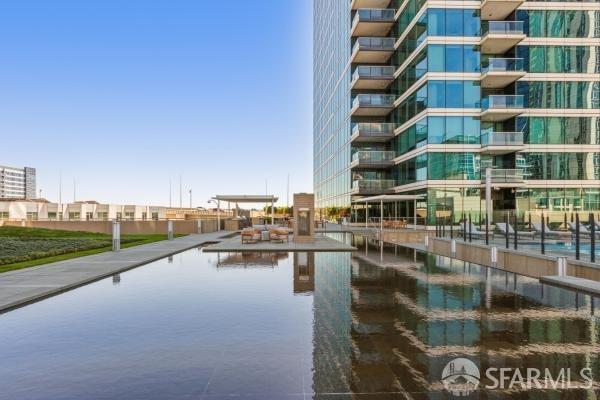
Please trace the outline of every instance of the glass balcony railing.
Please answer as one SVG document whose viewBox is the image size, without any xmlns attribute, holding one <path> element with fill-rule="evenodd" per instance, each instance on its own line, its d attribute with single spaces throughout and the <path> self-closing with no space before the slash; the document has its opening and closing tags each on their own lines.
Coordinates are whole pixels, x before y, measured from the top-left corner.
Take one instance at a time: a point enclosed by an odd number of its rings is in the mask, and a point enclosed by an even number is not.
<svg viewBox="0 0 600 400">
<path fill-rule="evenodd" d="M 489 58 L 486 62 L 482 64 L 482 73 L 493 72 L 524 72 L 524 62 L 523 58 Z"/>
<path fill-rule="evenodd" d="M 352 134 L 359 133 L 357 134 L 368 136 L 383 136 L 387 135 L 391 136 L 394 134 L 395 124 L 391 123 L 357 123 L 353 125 Z"/>
<path fill-rule="evenodd" d="M 385 190 L 393 188 L 395 185 L 395 180 L 386 180 L 364 179 L 361 179 L 353 181 L 352 186 L 353 189 L 364 190 Z"/>
<path fill-rule="evenodd" d="M 497 183 L 518 183 L 523 182 L 524 178 L 523 169 L 491 169 L 491 180 L 492 184 Z M 485 170 L 482 171 L 481 180 L 485 183 L 486 177 Z"/>
<path fill-rule="evenodd" d="M 361 22 L 394 22 L 395 18 L 395 10 L 391 9 L 359 9 L 356 13 L 354 19 L 354 23 Z"/>
<path fill-rule="evenodd" d="M 360 66 L 354 71 L 353 75 L 352 80 L 357 80 L 361 78 L 372 79 L 393 79 L 394 77 L 395 67 L 391 66 Z"/>
<path fill-rule="evenodd" d="M 523 95 L 490 95 L 482 98 L 482 109 L 486 110 L 489 109 L 518 109 L 524 107 L 524 99 Z"/>
<path fill-rule="evenodd" d="M 392 107 L 396 99 L 395 95 L 375 94 L 359 94 L 354 98 L 353 103 L 353 107 Z"/>
<path fill-rule="evenodd" d="M 524 34 L 524 28 L 523 21 L 482 21 L 482 35 L 495 34 L 502 34 L 509 35 Z"/>
<path fill-rule="evenodd" d="M 354 46 L 353 51 L 359 50 L 370 51 L 394 51 L 395 38 L 385 37 L 359 37 L 356 41 Z"/>
<path fill-rule="evenodd" d="M 523 145 L 523 132 L 486 132 L 481 134 L 481 146 L 516 146 Z"/>
<path fill-rule="evenodd" d="M 395 157 L 395 151 L 356 151 L 352 156 L 352 162 L 357 161 L 360 163 L 382 163 L 391 162 Z"/>
</svg>

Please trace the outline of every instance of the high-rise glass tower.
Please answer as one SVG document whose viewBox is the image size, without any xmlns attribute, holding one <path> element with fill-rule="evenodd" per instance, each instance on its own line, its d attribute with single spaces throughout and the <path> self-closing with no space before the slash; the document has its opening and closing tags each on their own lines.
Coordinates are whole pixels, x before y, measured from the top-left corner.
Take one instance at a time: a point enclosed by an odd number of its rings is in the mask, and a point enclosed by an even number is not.
<svg viewBox="0 0 600 400">
<path fill-rule="evenodd" d="M 600 1 L 532 1 L 510 0 L 459 1 L 387 0 L 314 0 L 314 188 L 318 208 L 350 207 L 352 198 L 389 193 L 423 195 L 423 201 L 417 204 L 419 218 L 431 224 L 438 215 L 454 215 L 457 220 L 464 213 L 485 211 L 484 191 L 486 170 L 490 168 L 493 210 L 500 215 L 507 209 L 528 212 L 596 212 L 600 210 Z M 412 202 L 386 205 L 385 215 L 413 215 Z M 365 220 L 364 210 L 355 208 L 352 218 Z"/>
</svg>

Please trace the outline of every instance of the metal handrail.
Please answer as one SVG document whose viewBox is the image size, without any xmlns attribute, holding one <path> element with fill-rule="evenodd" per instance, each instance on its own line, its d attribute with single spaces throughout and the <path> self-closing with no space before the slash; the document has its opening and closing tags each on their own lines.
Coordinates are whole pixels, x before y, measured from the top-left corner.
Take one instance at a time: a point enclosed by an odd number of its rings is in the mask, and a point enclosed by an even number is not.
<svg viewBox="0 0 600 400">
<path fill-rule="evenodd" d="M 393 135 L 395 128 L 395 123 L 355 123 L 352 128 L 352 133 L 359 133 L 366 135 Z"/>
<path fill-rule="evenodd" d="M 364 22 L 394 22 L 395 18 L 395 9 L 372 9 L 358 9 L 354 18 L 353 23 Z"/>
<path fill-rule="evenodd" d="M 524 95 L 490 95 L 482 98 L 482 109 L 500 109 L 523 108 L 524 106 Z"/>
<path fill-rule="evenodd" d="M 502 146 L 519 145 L 523 145 L 524 142 L 523 137 L 523 132 L 486 132 L 481 134 L 481 146 L 492 146 L 497 145 Z"/>
<path fill-rule="evenodd" d="M 369 106 L 376 107 L 380 106 L 387 107 L 392 107 L 397 97 L 393 95 L 379 94 L 358 94 L 353 100 L 353 106 Z"/>
<path fill-rule="evenodd" d="M 352 76 L 352 80 L 354 81 L 360 78 L 372 78 L 393 79 L 395 70 L 395 67 L 391 66 L 359 66 L 354 72 Z"/>
<path fill-rule="evenodd" d="M 389 189 L 395 186 L 395 180 L 388 180 L 384 179 L 380 180 L 366 179 L 359 179 L 353 181 L 352 186 L 355 189 L 367 189 L 382 190 Z"/>
<path fill-rule="evenodd" d="M 355 152 L 352 156 L 352 161 L 367 162 L 385 162 L 392 161 L 395 157 L 395 151 L 379 151 L 359 151 Z"/>
<path fill-rule="evenodd" d="M 491 176 L 492 182 L 497 183 L 501 183 L 522 182 L 524 179 L 523 169 L 491 169 Z M 485 182 L 485 171 L 482 171 L 482 176 L 481 180 Z"/>
<path fill-rule="evenodd" d="M 490 58 L 483 63 L 482 64 L 482 73 L 493 72 L 520 72 L 524 71 L 524 58 Z"/>
<path fill-rule="evenodd" d="M 491 34 L 524 34 L 524 26 L 523 21 L 482 21 L 482 31 L 484 35 Z"/>
<path fill-rule="evenodd" d="M 356 42 L 353 48 L 353 52 L 363 47 L 367 50 L 380 50 L 393 51 L 396 39 L 389 37 L 359 37 Z"/>
</svg>

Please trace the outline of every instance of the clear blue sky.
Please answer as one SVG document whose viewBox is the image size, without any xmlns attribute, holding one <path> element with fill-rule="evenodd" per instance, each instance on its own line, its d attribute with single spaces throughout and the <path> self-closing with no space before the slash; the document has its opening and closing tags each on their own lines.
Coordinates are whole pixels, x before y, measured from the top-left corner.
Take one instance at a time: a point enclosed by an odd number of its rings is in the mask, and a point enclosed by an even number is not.
<svg viewBox="0 0 600 400">
<path fill-rule="evenodd" d="M 291 191 L 312 191 L 312 0 L 201 1 L 197 0 L 20 0 L 0 2 L 0 164 L 37 167 L 42 197 L 57 201 L 59 174 L 62 170 L 63 202 L 73 198 L 73 178 L 77 181 L 77 200 L 94 199 L 103 202 L 135 204 L 169 204 L 169 179 L 173 180 L 173 204 L 179 204 L 179 174 L 183 174 L 184 206 L 189 203 L 186 189 L 193 188 L 194 205 L 202 205 L 213 194 L 264 193 L 267 179 L 269 191 L 281 196 L 280 203 L 286 203 L 286 176 L 290 173 Z"/>
</svg>

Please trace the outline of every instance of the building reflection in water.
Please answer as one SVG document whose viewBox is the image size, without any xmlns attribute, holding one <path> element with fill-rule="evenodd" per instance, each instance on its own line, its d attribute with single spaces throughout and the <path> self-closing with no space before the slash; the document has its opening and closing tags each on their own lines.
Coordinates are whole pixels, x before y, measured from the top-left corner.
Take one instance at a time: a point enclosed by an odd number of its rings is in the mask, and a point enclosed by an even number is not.
<svg viewBox="0 0 600 400">
<path fill-rule="evenodd" d="M 312 294 L 314 290 L 315 256 L 315 253 L 311 252 L 293 252 L 294 262 L 294 275 L 293 290 L 295 294 Z"/>
<path fill-rule="evenodd" d="M 571 368 L 574 382 L 582 368 L 590 368 L 595 381 L 600 379 L 599 358 L 600 351 L 598 322 L 594 314 L 594 299 L 589 296 L 542 284 L 538 280 L 397 246 L 380 246 L 379 242 L 360 239 L 356 242 L 360 250 L 353 256 L 347 253 L 315 253 L 314 277 L 313 388 L 314 393 L 417 393 L 428 398 L 438 398 L 449 393 L 443 391 L 441 380 L 443 367 L 454 358 L 465 357 L 475 362 L 482 371 L 488 368 L 537 368 L 557 376 L 562 368 Z M 512 392 L 492 391 L 479 395 L 496 397 L 545 398 L 558 394 L 515 387 Z M 592 393 L 570 388 L 557 397 L 583 398 Z M 492 383 L 482 372 L 482 385 Z"/>
<path fill-rule="evenodd" d="M 278 266 L 279 261 L 287 259 L 289 255 L 287 252 L 256 252 L 220 253 L 217 253 L 217 267 L 231 267 L 254 268 L 269 267 L 273 268 Z"/>
<path fill-rule="evenodd" d="M 113 285 L 117 285 L 121 282 L 121 278 L 120 274 L 116 274 L 112 276 L 112 279 Z"/>
</svg>

